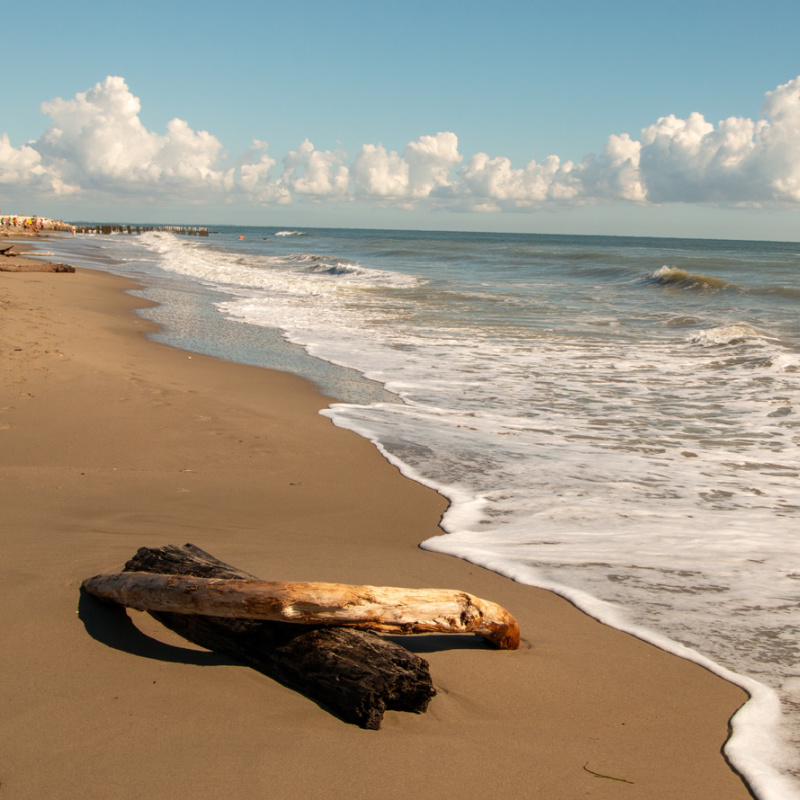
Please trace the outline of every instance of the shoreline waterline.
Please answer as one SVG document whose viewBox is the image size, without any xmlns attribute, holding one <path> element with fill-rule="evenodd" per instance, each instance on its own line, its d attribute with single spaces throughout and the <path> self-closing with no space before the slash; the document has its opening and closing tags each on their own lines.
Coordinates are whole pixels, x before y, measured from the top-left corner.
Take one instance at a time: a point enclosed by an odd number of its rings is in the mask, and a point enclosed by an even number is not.
<svg viewBox="0 0 800 800">
<path fill-rule="evenodd" d="M 406 477 L 443 495 L 450 502 L 441 522 L 443 533 L 421 542 L 420 546 L 423 550 L 455 557 L 489 570 L 521 584 L 552 593 L 568 602 L 581 612 L 603 624 L 634 637 L 665 652 L 695 664 L 747 693 L 748 699 L 730 718 L 731 737 L 725 742 L 722 752 L 733 770 L 742 777 L 758 798 L 773 800 L 795 800 L 798 796 L 796 783 L 791 777 L 784 775 L 776 765 L 790 761 L 792 754 L 788 746 L 783 744 L 779 732 L 785 723 L 778 694 L 769 686 L 726 668 L 699 652 L 644 626 L 633 623 L 627 616 L 624 609 L 566 585 L 532 578 L 529 572 L 486 552 L 469 553 L 449 546 L 448 515 L 454 504 L 469 504 L 469 498 L 451 497 L 446 488 L 428 479 L 395 457 L 367 432 L 348 426 L 343 426 L 369 439 L 379 452 Z M 335 413 L 328 409 L 320 412 L 336 423 Z"/>
<path fill-rule="evenodd" d="M 427 482 L 424 480 L 423 480 L 420 482 L 424 484 Z M 765 791 L 764 797 L 768 796 L 766 792 Z M 462 554 L 458 554 L 463 558 L 464 557 Z M 415 480 L 419 480 L 419 478 L 415 477 Z M 492 565 L 491 569 L 495 569 L 494 565 L 493 567 Z M 780 796 L 778 795 L 768 795 L 771 796 Z M 393 460 L 391 457 L 389 459 L 390 461 Z M 394 461 L 396 462 L 397 460 L 395 457 Z M 385 457 L 387 454 L 388 453 L 384 453 Z M 514 577 L 513 575 L 509 577 Z M 339 424 L 339 422 L 336 423 Z M 486 566 L 486 564 L 483 565 Z"/>
</svg>

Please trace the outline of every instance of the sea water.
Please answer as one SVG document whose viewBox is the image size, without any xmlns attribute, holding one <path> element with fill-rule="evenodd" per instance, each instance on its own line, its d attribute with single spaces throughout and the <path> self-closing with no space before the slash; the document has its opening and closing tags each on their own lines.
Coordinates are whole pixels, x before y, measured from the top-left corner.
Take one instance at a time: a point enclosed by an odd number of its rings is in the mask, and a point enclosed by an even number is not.
<svg viewBox="0 0 800 800">
<path fill-rule="evenodd" d="M 441 492 L 452 502 L 441 524 L 446 533 L 423 543 L 423 547 L 463 558 L 525 583 L 554 590 L 603 621 L 700 663 L 746 688 L 752 698 L 736 716 L 726 754 L 761 799 L 800 797 L 800 466 L 800 243 L 362 230 L 219 227 L 207 239 L 154 232 L 136 236 L 88 236 L 54 242 L 57 254 L 76 263 L 119 272 L 145 283 L 144 294 L 160 303 L 154 317 L 165 326 L 160 338 L 180 347 L 303 374 L 339 401 L 323 412 L 337 424 L 367 437 L 405 474 Z"/>
</svg>

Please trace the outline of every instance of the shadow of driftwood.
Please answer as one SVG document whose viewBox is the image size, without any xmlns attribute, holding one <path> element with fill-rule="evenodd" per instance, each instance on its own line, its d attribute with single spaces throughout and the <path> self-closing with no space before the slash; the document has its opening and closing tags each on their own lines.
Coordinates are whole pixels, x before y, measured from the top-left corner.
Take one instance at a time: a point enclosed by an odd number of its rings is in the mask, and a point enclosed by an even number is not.
<svg viewBox="0 0 800 800">
<path fill-rule="evenodd" d="M 329 689 L 337 683 L 337 679 L 312 675 L 308 681 L 296 679 L 302 672 L 302 664 L 298 665 L 297 676 L 287 663 L 269 663 L 263 652 L 264 643 L 256 630 L 250 648 L 246 637 L 235 642 L 236 647 L 242 648 L 241 659 L 231 658 L 213 651 L 200 651 L 164 643 L 143 633 L 134 623 L 123 606 L 101 601 L 81 588 L 78 606 L 78 613 L 87 633 L 95 640 L 111 648 L 137 656 L 169 662 L 203 666 L 235 665 L 252 668 L 257 672 L 299 693 L 325 711 L 345 722 L 357 724 L 361 727 L 378 728 L 385 710 L 412 711 L 419 713 L 424 710 L 435 691 L 416 690 L 424 699 L 419 699 L 413 690 L 401 685 L 385 686 L 380 681 L 376 689 L 374 676 L 358 671 L 341 683 L 345 687 L 338 691 Z M 385 703 L 386 698 L 372 698 L 370 693 L 380 695 L 386 690 L 399 690 L 398 696 Z M 344 645 L 344 661 L 352 657 L 350 649 L 351 641 Z M 273 634 L 273 644 L 277 647 L 288 645 L 286 640 L 276 640 Z M 318 673 L 327 666 L 324 657 L 316 666 Z M 370 721 L 375 712 L 372 707 L 378 708 L 377 725 Z M 337 653 L 330 647 L 327 654 L 336 661 Z M 318 630 L 309 626 L 289 626 L 307 628 L 308 634 Z M 359 679 L 362 674 L 368 686 L 364 690 Z M 246 624 L 253 624 L 252 620 L 238 620 Z M 195 631 L 203 626 L 195 622 Z M 338 660 L 342 662 L 342 653 L 338 653 Z"/>
<path fill-rule="evenodd" d="M 483 637 L 473 634 L 419 634 L 421 635 L 401 636 L 383 635 L 383 638 L 393 642 L 416 654 L 440 652 L 450 650 L 490 650 L 494 652 L 495 648 Z"/>
<path fill-rule="evenodd" d="M 78 606 L 78 614 L 88 634 L 96 640 L 114 649 L 143 657 L 162 661 L 204 666 L 230 665 L 236 662 L 222 655 L 209 651 L 203 651 L 166 644 L 150 637 L 140 631 L 130 618 L 125 608 L 119 605 L 102 602 L 81 589 Z"/>
</svg>

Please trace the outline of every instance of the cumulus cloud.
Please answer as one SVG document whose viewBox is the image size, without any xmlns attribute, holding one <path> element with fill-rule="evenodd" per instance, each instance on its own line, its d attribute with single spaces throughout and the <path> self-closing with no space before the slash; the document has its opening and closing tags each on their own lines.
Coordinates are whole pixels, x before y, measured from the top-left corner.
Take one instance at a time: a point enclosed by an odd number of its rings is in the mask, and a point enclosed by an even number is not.
<svg viewBox="0 0 800 800">
<path fill-rule="evenodd" d="M 383 145 L 365 144 L 354 161 L 352 172 L 355 193 L 364 197 L 404 200 L 425 198 L 444 187 L 450 186 L 452 168 L 463 160 L 458 151 L 458 140 L 453 132 L 441 132 L 433 136 L 427 135 L 407 145 L 401 157 L 396 151 L 387 152 Z"/>
<path fill-rule="evenodd" d="M 453 167 L 462 161 L 462 157 L 458 151 L 458 140 L 453 132 L 440 132 L 433 136 L 422 136 L 419 140 L 409 143 L 404 152 L 404 159 L 408 165 L 408 187 L 410 195 L 416 198 L 429 196 L 433 191 L 450 185 L 450 173 Z"/>
<path fill-rule="evenodd" d="M 660 118 L 657 123 L 642 130 L 640 171 L 647 188 L 648 199 L 657 202 L 683 201 L 690 202 L 761 200 L 770 199 L 771 190 L 767 176 L 758 174 L 756 153 L 759 148 L 756 132 L 764 129 L 765 121 L 758 125 L 748 119 L 732 118 L 722 121 L 716 128 L 699 113 L 694 113 L 684 120 L 671 116 Z"/>
<path fill-rule="evenodd" d="M 4 133 L 0 138 L 0 184 L 27 184 L 33 181 L 45 171 L 41 164 L 41 157 L 37 151 L 28 146 L 17 148 L 12 147 L 8 135 Z"/>
<path fill-rule="evenodd" d="M 409 180 L 409 164 L 394 151 L 388 153 L 383 145 L 365 144 L 353 163 L 352 172 L 356 192 L 361 195 L 380 198 L 398 198 L 406 196 Z"/>
<path fill-rule="evenodd" d="M 643 183 L 640 169 L 641 153 L 641 142 L 632 139 L 628 134 L 610 136 L 601 156 L 589 155 L 585 157 L 575 175 L 575 179 L 580 181 L 583 195 L 589 198 L 600 199 L 604 198 L 628 200 L 640 203 L 646 201 L 647 189 Z"/>
<path fill-rule="evenodd" d="M 505 157 L 490 158 L 486 153 L 479 153 L 471 157 L 460 173 L 458 182 L 450 195 L 468 201 L 471 209 L 488 211 L 541 205 L 548 201 L 561 201 L 574 199 L 581 191 L 580 182 L 573 177 L 574 165 L 569 161 L 562 164 L 558 156 L 550 156 L 539 163 L 532 161 L 524 168 L 513 168 L 509 159 Z"/>
<path fill-rule="evenodd" d="M 341 197 L 348 193 L 349 179 L 349 170 L 341 164 L 346 154 L 342 152 L 318 151 L 307 138 L 296 151 L 292 151 L 283 159 L 284 171 L 280 182 L 295 193 L 319 197 Z"/>
<path fill-rule="evenodd" d="M 274 203 L 286 204 L 291 202 L 291 195 L 287 187 L 273 179 L 272 172 L 277 162 L 268 153 L 268 142 L 255 140 L 242 159 L 239 168 L 238 189 L 246 196 L 254 202 L 265 204 Z"/>
<path fill-rule="evenodd" d="M 53 120 L 40 139 L 17 151 L 17 156 L 32 149 L 38 156 L 37 167 L 53 186 L 69 186 L 71 191 L 98 191 L 108 194 L 159 196 L 191 202 L 198 190 L 226 190 L 232 187 L 233 171 L 218 168 L 222 145 L 213 135 L 204 131 L 194 132 L 185 121 L 174 119 L 167 124 L 166 134 L 160 135 L 147 130 L 139 118 L 140 104 L 121 77 L 108 77 L 89 91 L 78 93 L 71 101 L 58 98 L 42 104 L 42 111 Z M 0 169 L 5 174 L 5 160 L 0 152 Z"/>
<path fill-rule="evenodd" d="M 800 77 L 767 93 L 760 120 L 732 117 L 713 125 L 697 111 L 684 120 L 669 114 L 641 131 L 638 141 L 626 133 L 610 135 L 602 154 L 588 154 L 580 163 L 562 162 L 555 156 L 514 169 L 505 157 L 491 158 L 482 152 L 472 157 L 463 168 L 453 195 L 474 209 L 493 210 L 557 204 L 573 204 L 620 200 L 659 204 L 672 202 L 729 204 L 777 202 L 800 203 Z"/>
<path fill-rule="evenodd" d="M 760 155 L 760 166 L 775 194 L 782 199 L 800 202 L 800 76 L 768 93 L 761 113 L 770 120 L 772 124 L 760 123 L 757 132 L 762 151 Z"/>
<path fill-rule="evenodd" d="M 674 201 L 720 203 L 800 202 L 800 77 L 767 93 L 762 109 L 762 118 L 756 121 L 747 118 L 733 117 L 720 121 L 716 127 L 696 112 L 684 120 L 671 115 L 661 119 L 641 132 L 640 174 L 649 201 L 659 203 Z"/>
<path fill-rule="evenodd" d="M 556 155 L 515 167 L 507 157 L 479 152 L 465 159 L 459 151 L 457 134 L 446 131 L 418 137 L 399 152 L 366 142 L 352 160 L 343 150 L 318 150 L 308 138 L 280 160 L 269 153 L 267 142 L 257 139 L 232 167 L 225 167 L 222 143 L 211 133 L 193 130 L 187 121 L 172 119 L 162 134 L 148 130 L 140 120 L 141 104 L 121 77 L 111 77 L 68 100 L 57 98 L 40 107 L 51 120 L 40 139 L 15 148 L 5 134 L 0 137 L 0 187 L 42 195 L 81 193 L 134 201 L 139 198 L 201 203 L 236 202 L 284 204 L 304 199 L 319 202 L 359 200 L 401 207 L 423 206 L 484 211 L 512 210 L 616 201 L 639 203 L 800 203 L 800 77 L 767 92 L 759 120 L 732 116 L 713 125 L 698 111 L 683 119 L 669 113 L 636 134 L 612 133 L 601 152 L 588 154 L 580 162 L 564 161 Z"/>
<path fill-rule="evenodd" d="M 43 165 L 41 155 L 33 147 L 26 145 L 19 148 L 13 148 L 6 133 L 0 136 L 0 187 L 5 186 L 20 187 L 34 194 L 65 195 L 77 191 L 77 187 L 66 184 L 56 170 L 49 170 Z"/>
</svg>

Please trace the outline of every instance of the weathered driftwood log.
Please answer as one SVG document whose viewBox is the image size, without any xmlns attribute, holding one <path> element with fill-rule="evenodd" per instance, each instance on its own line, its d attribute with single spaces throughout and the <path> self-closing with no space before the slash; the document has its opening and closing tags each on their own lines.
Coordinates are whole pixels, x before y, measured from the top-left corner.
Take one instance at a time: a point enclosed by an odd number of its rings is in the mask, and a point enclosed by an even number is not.
<svg viewBox="0 0 800 800">
<path fill-rule="evenodd" d="M 345 721 L 370 729 L 379 729 L 385 709 L 423 713 L 435 693 L 426 661 L 405 649 L 372 633 L 344 628 L 316 628 L 267 621 L 151 611 L 153 617 L 188 640 L 250 666 L 321 704 Z M 181 547 L 170 545 L 160 548 L 141 548 L 125 566 L 128 571 L 191 576 L 203 578 L 250 579 L 255 577 L 221 561 L 190 544 Z"/>
<path fill-rule="evenodd" d="M 124 572 L 96 576 L 83 582 L 84 589 L 98 597 L 140 610 L 264 620 L 305 624 L 359 627 L 386 633 L 407 634 L 434 632 L 479 634 L 501 649 L 517 649 L 520 642 L 519 629 L 514 617 L 501 606 L 461 591 L 440 589 L 416 589 L 305 582 L 271 582 L 248 579 L 222 579 L 189 577 L 178 575 L 155 575 L 143 572 Z"/>
<path fill-rule="evenodd" d="M 9 263 L 0 263 L 0 272 L 25 273 L 76 273 L 76 267 L 64 264 L 47 262 L 18 255 L 14 253 L 6 253 L 5 255 L 13 260 Z"/>
</svg>

